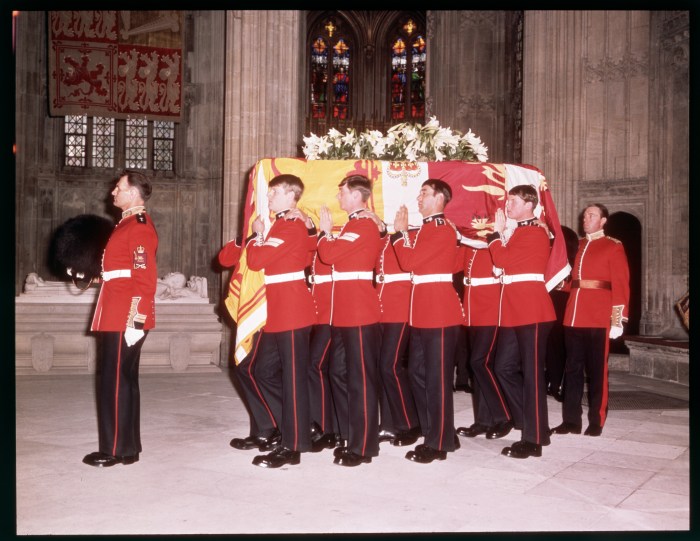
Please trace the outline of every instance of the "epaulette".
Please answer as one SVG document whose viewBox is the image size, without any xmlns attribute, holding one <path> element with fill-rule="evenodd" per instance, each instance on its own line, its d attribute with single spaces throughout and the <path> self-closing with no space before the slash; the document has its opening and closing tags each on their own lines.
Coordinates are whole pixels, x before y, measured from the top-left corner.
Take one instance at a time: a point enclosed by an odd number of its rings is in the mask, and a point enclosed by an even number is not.
<svg viewBox="0 0 700 541">
<path fill-rule="evenodd" d="M 607 236 L 606 234 L 606 238 L 618 244 L 622 244 L 622 241 L 613 237 Z"/>
<path fill-rule="evenodd" d="M 147 222 L 146 218 L 145 213 L 140 213 L 136 215 L 136 219 L 138 223 L 146 224 Z"/>
</svg>

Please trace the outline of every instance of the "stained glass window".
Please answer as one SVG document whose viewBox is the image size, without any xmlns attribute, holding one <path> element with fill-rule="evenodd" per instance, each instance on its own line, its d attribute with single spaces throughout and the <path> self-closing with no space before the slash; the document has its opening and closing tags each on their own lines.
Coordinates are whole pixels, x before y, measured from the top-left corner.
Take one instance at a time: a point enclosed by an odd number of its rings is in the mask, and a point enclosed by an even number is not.
<svg viewBox="0 0 700 541">
<path fill-rule="evenodd" d="M 175 135 L 175 127 L 174 122 L 168 121 L 153 121 L 153 170 L 173 170 L 174 143 Z"/>
<path fill-rule="evenodd" d="M 309 75 L 310 103 L 310 118 L 325 119 L 331 118 L 340 119 L 346 119 L 350 117 L 351 99 L 350 79 L 351 73 L 351 40 L 344 32 L 341 22 L 330 19 L 325 19 L 312 29 L 310 51 L 310 71 Z"/>
<path fill-rule="evenodd" d="M 147 169 L 148 132 L 148 123 L 146 119 L 126 119 L 126 168 L 131 169 Z"/>
<path fill-rule="evenodd" d="M 344 39 L 340 38 L 333 48 L 333 118 L 344 119 L 348 118 L 348 111 L 350 102 L 349 93 L 350 50 Z"/>
<path fill-rule="evenodd" d="M 115 118 L 93 117 L 92 128 L 92 155 L 91 159 L 93 167 L 112 168 L 114 164 L 115 138 Z"/>
<path fill-rule="evenodd" d="M 311 79 L 310 83 L 311 105 L 311 114 L 313 118 L 325 118 L 327 106 L 327 95 L 326 95 L 328 79 L 328 48 L 326 42 L 322 36 L 318 36 L 314 42 L 311 49 Z"/>
<path fill-rule="evenodd" d="M 65 117 L 64 131 L 65 141 L 65 165 L 83 167 L 86 165 L 87 135 L 87 116 L 71 115 Z"/>
<path fill-rule="evenodd" d="M 390 86 L 391 116 L 392 120 L 404 120 L 408 117 L 412 120 L 422 120 L 425 114 L 425 81 L 426 43 L 417 25 L 412 19 L 408 19 L 401 27 L 391 46 L 391 71 Z"/>
</svg>

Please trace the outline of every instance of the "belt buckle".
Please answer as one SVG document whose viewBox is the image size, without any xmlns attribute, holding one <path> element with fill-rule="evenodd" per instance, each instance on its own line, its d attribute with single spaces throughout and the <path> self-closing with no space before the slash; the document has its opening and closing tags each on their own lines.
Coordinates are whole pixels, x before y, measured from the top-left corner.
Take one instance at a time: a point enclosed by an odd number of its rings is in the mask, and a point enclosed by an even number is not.
<svg viewBox="0 0 700 541">
<path fill-rule="evenodd" d="M 464 285 L 469 286 L 471 285 L 471 277 L 469 276 L 465 276 L 464 279 Z"/>
<path fill-rule="evenodd" d="M 376 278 L 377 283 L 384 283 L 385 279 L 385 275 L 383 274 L 378 274 L 377 273 Z"/>
</svg>

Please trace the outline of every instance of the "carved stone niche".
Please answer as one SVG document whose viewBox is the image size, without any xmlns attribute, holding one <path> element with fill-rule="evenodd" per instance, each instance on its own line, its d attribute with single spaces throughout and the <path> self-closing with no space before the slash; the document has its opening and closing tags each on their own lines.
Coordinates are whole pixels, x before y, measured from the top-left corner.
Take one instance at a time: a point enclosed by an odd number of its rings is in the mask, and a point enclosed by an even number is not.
<svg viewBox="0 0 700 541">
<path fill-rule="evenodd" d="M 24 291 L 15 301 L 15 361 L 17 375 L 49 373 L 95 373 L 98 361 L 98 334 L 89 331 L 96 298 L 99 288 L 92 286 L 82 291 L 70 283 L 43 281 L 35 275 L 28 277 Z M 215 305 L 210 303 L 205 296 L 190 295 L 156 300 L 156 327 L 150 331 L 142 349 L 140 365 L 141 372 L 188 372 L 219 371 L 220 348 L 223 336 L 223 327 L 215 312 Z"/>
</svg>

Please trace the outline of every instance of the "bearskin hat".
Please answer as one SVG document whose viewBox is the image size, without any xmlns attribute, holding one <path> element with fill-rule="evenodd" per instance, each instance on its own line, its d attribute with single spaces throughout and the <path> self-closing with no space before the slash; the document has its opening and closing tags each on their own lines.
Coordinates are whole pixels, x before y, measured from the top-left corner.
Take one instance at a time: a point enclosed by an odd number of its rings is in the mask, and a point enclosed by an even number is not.
<svg viewBox="0 0 700 541">
<path fill-rule="evenodd" d="M 55 274 L 63 278 L 72 277 L 73 280 L 89 281 L 100 276 L 102 254 L 114 227 L 114 222 L 106 218 L 92 214 L 82 214 L 69 219 L 56 230 L 53 235 L 49 252 L 50 267 Z"/>
</svg>

